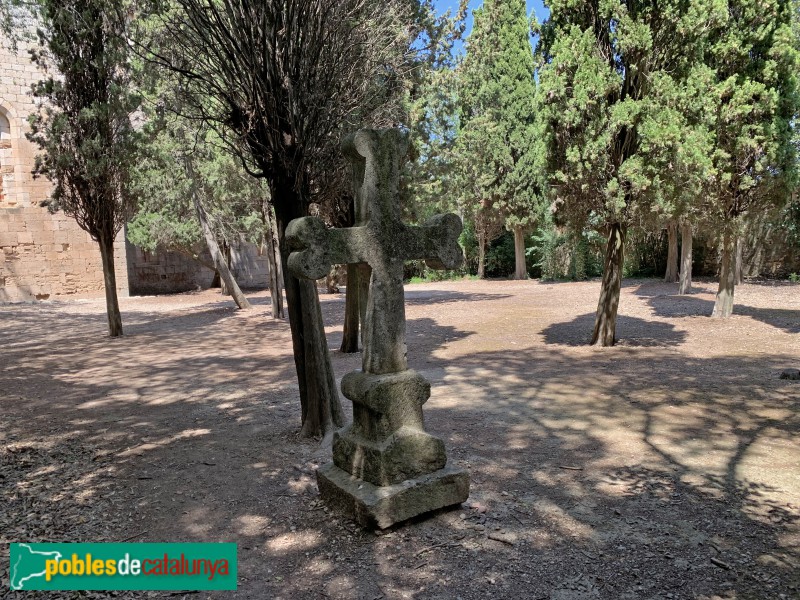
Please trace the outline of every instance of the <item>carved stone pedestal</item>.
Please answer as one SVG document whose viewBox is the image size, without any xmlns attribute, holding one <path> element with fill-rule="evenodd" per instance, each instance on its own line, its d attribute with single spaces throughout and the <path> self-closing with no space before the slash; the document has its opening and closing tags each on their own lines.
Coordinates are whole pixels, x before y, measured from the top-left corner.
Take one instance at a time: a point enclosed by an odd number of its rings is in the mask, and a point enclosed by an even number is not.
<svg viewBox="0 0 800 600">
<path fill-rule="evenodd" d="M 408 135 L 396 129 L 384 130 L 361 130 L 345 139 L 342 148 L 351 161 L 353 173 L 356 227 L 328 229 L 322 219 L 306 217 L 290 221 L 284 235 L 289 249 L 288 268 L 296 276 L 314 280 L 328 274 L 331 264 L 369 265 L 371 271 L 368 294 L 358 302 L 367 304 L 363 316 L 363 344 L 362 371 L 347 374 L 342 381 L 342 391 L 354 404 L 354 423 L 333 438 L 333 462 L 317 471 L 320 490 L 323 500 L 351 514 L 363 525 L 385 527 L 418 515 L 467 500 L 469 489 L 468 473 L 448 467 L 443 441 L 424 431 L 422 406 L 430 396 L 430 385 L 423 377 L 408 368 L 405 339 L 405 315 L 403 282 L 404 260 L 424 259 L 429 267 L 455 269 L 464 261 L 458 238 L 463 228 L 460 219 L 454 214 L 436 215 L 418 227 L 404 224 L 401 219 L 399 194 L 400 166 L 408 150 Z"/>
<path fill-rule="evenodd" d="M 430 396 L 430 384 L 412 369 L 396 373 L 371 374 L 358 371 L 347 374 L 342 380 L 342 391 L 353 403 L 354 423 L 333 438 L 333 462 L 318 470 L 317 475 L 321 496 L 328 504 L 352 515 L 364 526 L 377 526 L 383 528 L 427 512 L 464 502 L 469 494 L 469 478 L 465 471 L 446 466 L 447 460 L 443 441 L 424 431 L 422 406 Z"/>
<path fill-rule="evenodd" d="M 459 504 L 465 501 L 469 494 L 469 479 L 467 473 L 462 470 L 447 467 L 430 474 L 389 486 L 377 486 L 356 478 L 330 463 L 317 470 L 317 478 L 321 496 L 328 505 L 352 517 L 361 525 L 368 528 L 384 528 L 422 514 L 445 507 Z"/>
</svg>

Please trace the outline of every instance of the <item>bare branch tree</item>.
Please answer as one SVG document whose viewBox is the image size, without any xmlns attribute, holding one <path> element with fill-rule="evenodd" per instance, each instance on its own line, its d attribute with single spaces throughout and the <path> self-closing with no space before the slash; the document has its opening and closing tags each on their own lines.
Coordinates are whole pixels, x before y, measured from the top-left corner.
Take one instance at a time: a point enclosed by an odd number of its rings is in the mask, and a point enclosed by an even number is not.
<svg viewBox="0 0 800 600">
<path fill-rule="evenodd" d="M 415 0 L 175 0 L 171 6 L 154 14 L 155 24 L 147 23 L 157 35 L 142 46 L 150 59 L 175 72 L 189 99 L 187 109 L 216 129 L 229 144 L 251 174 L 268 179 L 276 215 L 287 300 L 302 407 L 303 433 L 309 436 L 326 435 L 343 422 L 326 342 L 316 286 L 293 277 L 286 267 L 285 227 L 293 219 L 307 215 L 311 202 L 341 197 L 345 178 L 340 175 L 338 145 L 343 133 L 364 125 L 383 126 L 401 123 L 401 101 L 413 69 L 418 65 L 413 47 L 422 6 Z"/>
</svg>

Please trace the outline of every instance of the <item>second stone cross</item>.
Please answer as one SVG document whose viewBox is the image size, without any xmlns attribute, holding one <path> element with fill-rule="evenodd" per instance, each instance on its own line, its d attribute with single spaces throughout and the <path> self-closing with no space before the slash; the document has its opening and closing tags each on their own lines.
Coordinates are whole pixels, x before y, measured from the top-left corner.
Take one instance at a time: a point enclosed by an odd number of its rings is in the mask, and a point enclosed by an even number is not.
<svg viewBox="0 0 800 600">
<path fill-rule="evenodd" d="M 431 268 L 457 268 L 463 260 L 457 240 L 462 228 L 460 219 L 454 214 L 437 215 L 421 226 L 408 226 L 401 221 L 398 194 L 400 164 L 408 148 L 407 136 L 396 129 L 382 130 L 361 130 L 344 140 L 343 149 L 353 166 L 356 200 L 365 223 L 358 227 L 328 230 L 320 219 L 307 217 L 291 221 L 285 233 L 291 251 L 288 266 L 296 276 L 317 280 L 328 273 L 332 264 L 369 264 L 372 269 L 364 329 L 363 369 L 346 374 L 342 381 L 342 393 L 353 402 L 353 423 L 333 438 L 333 462 L 318 469 L 317 477 L 322 499 L 350 515 L 363 525 L 385 527 L 424 513 L 465 501 L 470 491 L 467 472 L 448 466 L 444 443 L 424 430 L 422 406 L 430 396 L 430 382 L 408 367 L 406 355 L 403 274 L 404 260 L 424 259 Z"/>
</svg>

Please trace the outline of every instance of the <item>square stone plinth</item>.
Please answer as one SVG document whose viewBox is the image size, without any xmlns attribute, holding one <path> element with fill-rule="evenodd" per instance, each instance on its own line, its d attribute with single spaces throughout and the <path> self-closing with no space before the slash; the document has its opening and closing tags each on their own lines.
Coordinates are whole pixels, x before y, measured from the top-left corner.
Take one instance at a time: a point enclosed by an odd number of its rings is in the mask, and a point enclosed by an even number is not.
<svg viewBox="0 0 800 600">
<path fill-rule="evenodd" d="M 448 466 L 440 470 L 392 485 L 377 486 L 353 476 L 330 462 L 317 470 L 318 485 L 322 499 L 330 506 L 350 516 L 363 526 L 384 528 L 425 513 L 464 502 L 469 497 L 469 478 L 466 471 Z"/>
</svg>

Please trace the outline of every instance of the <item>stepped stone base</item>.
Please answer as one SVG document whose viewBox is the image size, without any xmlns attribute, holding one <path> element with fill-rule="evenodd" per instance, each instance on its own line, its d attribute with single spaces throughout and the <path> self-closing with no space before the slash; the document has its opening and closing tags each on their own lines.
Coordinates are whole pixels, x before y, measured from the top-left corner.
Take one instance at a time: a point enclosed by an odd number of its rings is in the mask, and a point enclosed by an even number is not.
<svg viewBox="0 0 800 600">
<path fill-rule="evenodd" d="M 453 467 L 445 467 L 437 471 L 392 485 L 377 486 L 353 476 L 330 462 L 317 470 L 317 478 L 321 497 L 330 506 L 352 517 L 363 526 L 384 528 L 425 513 L 464 502 L 469 497 L 469 478 L 466 471 Z"/>
</svg>

